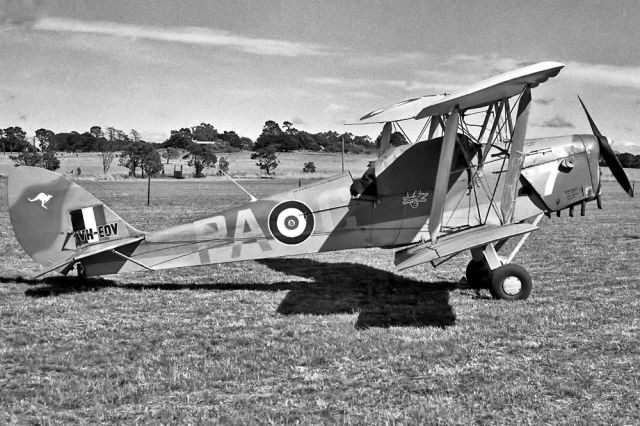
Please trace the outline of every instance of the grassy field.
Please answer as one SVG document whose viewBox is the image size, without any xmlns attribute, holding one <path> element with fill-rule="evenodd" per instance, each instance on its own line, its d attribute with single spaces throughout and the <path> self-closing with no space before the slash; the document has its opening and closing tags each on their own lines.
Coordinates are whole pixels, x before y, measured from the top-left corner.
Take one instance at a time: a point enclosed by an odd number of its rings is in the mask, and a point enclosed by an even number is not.
<svg viewBox="0 0 640 426">
<path fill-rule="evenodd" d="M 26 279 L 38 266 L 24 255 L 11 231 L 6 205 L 6 180 L 0 180 L 0 375 L 0 424 L 146 423 L 317 424 L 640 424 L 639 318 L 640 263 L 640 208 L 613 183 L 605 181 L 604 211 L 590 204 L 585 217 L 544 219 L 516 259 L 534 278 L 534 292 L 526 302 L 499 302 L 457 284 L 469 258 L 464 254 L 437 268 L 422 266 L 399 274 L 393 271 L 392 252 L 374 249 L 350 251 L 273 260 L 104 277 L 81 284 L 70 278 Z M 140 229 L 152 230 L 202 217 L 245 200 L 246 196 L 226 180 L 154 181 L 152 207 L 146 207 L 146 182 L 124 181 L 77 181 Z M 297 179 L 247 180 L 247 189 L 259 196 L 298 185 Z"/>
</svg>

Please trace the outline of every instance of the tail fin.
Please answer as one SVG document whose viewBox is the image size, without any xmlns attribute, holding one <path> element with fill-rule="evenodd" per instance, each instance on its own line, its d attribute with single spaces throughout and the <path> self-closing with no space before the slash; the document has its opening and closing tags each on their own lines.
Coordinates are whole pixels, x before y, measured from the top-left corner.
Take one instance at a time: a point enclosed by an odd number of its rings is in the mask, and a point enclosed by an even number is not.
<svg viewBox="0 0 640 426">
<path fill-rule="evenodd" d="M 79 249 L 95 244 L 143 235 L 132 227 L 95 197 L 78 185 L 59 174 L 40 168 L 21 166 L 13 169 L 9 174 L 8 189 L 8 203 L 11 222 L 17 239 L 26 253 L 43 266 L 48 267 L 62 263 L 73 257 Z"/>
</svg>

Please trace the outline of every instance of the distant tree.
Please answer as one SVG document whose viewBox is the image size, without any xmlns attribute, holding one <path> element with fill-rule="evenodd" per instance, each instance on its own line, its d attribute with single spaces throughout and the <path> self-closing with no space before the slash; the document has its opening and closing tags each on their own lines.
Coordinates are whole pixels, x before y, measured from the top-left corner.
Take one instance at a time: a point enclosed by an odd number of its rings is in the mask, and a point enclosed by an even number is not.
<svg viewBox="0 0 640 426">
<path fill-rule="evenodd" d="M 375 148 L 375 144 L 371 139 L 369 136 L 354 136 L 353 140 L 353 144 L 355 145 L 362 146 L 366 148 Z"/>
<path fill-rule="evenodd" d="M 93 136 L 90 132 L 85 132 L 85 133 L 78 135 L 77 139 L 76 150 L 82 152 L 95 152 L 99 151 L 99 142 L 104 138 L 97 138 Z"/>
<path fill-rule="evenodd" d="M 283 141 L 282 134 L 278 135 L 268 134 L 263 133 L 257 138 L 255 143 L 253 146 L 253 151 L 259 151 L 268 148 L 272 148 L 276 151 L 279 150 L 282 142 Z"/>
<path fill-rule="evenodd" d="M 170 138 L 163 142 L 160 146 L 164 148 L 171 147 L 179 149 L 190 149 L 193 144 L 193 135 L 190 129 L 186 128 L 182 128 L 180 131 L 172 130 L 171 133 Z"/>
<path fill-rule="evenodd" d="M 301 145 L 298 136 L 297 138 L 298 131 L 292 127 L 292 123 L 287 121 L 282 125 L 286 127 L 287 131 L 283 132 L 277 123 L 272 120 L 267 120 L 264 125 L 262 133 L 257 139 L 252 148 L 256 151 L 267 148 L 272 148 L 276 151 L 280 151 L 287 152 L 299 149 Z"/>
<path fill-rule="evenodd" d="M 283 133 L 281 129 L 278 124 L 274 121 L 273 120 L 270 120 L 266 121 L 263 127 L 262 134 L 265 135 L 270 135 L 277 136 Z"/>
<path fill-rule="evenodd" d="M 251 154 L 251 159 L 257 159 L 256 165 L 268 175 L 270 175 L 274 169 L 278 167 L 279 161 L 273 147 L 261 149 Z"/>
<path fill-rule="evenodd" d="M 146 144 L 147 146 L 151 146 L 152 150 L 147 150 L 146 154 L 141 161 L 142 177 L 147 176 L 154 176 L 162 172 L 164 168 L 161 159 L 160 155 L 156 149 L 150 144 Z"/>
<path fill-rule="evenodd" d="M 105 132 L 104 138 L 112 144 L 113 144 L 113 149 L 117 151 L 118 150 L 124 148 L 132 140 L 135 142 L 142 142 L 139 137 L 139 136 L 135 130 L 133 130 L 136 137 L 135 139 L 130 139 L 128 134 L 122 130 L 112 127 L 108 127 Z"/>
<path fill-rule="evenodd" d="M 141 177 L 145 177 L 145 173 L 152 175 L 160 171 L 162 167 L 160 156 L 156 150 L 151 144 L 144 142 L 130 142 L 123 151 L 120 160 L 120 165 L 128 168 L 132 177 L 137 177 L 136 172 L 139 167 L 141 170 Z"/>
<path fill-rule="evenodd" d="M 55 140 L 55 134 L 53 131 L 41 128 L 35 131 L 35 138 L 37 142 L 38 148 L 42 151 L 56 151 Z"/>
<path fill-rule="evenodd" d="M 114 142 L 109 141 L 104 138 L 100 138 L 99 149 L 103 169 L 103 173 L 106 175 L 115 157 L 115 149 L 116 147 Z"/>
<path fill-rule="evenodd" d="M 246 137 L 240 137 L 240 141 L 241 145 L 240 148 L 242 149 L 251 150 L 253 147 L 254 143 L 250 138 Z"/>
<path fill-rule="evenodd" d="M 303 170 L 302 168 L 303 173 L 315 173 L 316 171 L 316 167 L 314 163 L 314 162 L 311 161 L 309 162 L 304 163 Z"/>
<path fill-rule="evenodd" d="M 195 171 L 194 177 L 199 178 L 204 177 L 203 171 L 207 168 L 212 167 L 216 164 L 217 158 L 210 146 L 202 145 L 195 145 L 190 151 L 191 157 L 187 165 L 194 167 Z"/>
<path fill-rule="evenodd" d="M 340 152 L 342 144 L 341 141 L 341 135 L 334 131 L 328 131 L 315 134 L 314 136 L 323 149 L 329 152 Z"/>
<path fill-rule="evenodd" d="M 390 145 L 394 147 L 398 147 L 399 146 L 408 144 L 408 142 L 405 137 L 401 132 L 393 132 L 391 135 L 390 141 Z M 375 143 L 378 148 L 379 148 L 382 135 L 382 132 L 376 139 Z"/>
<path fill-rule="evenodd" d="M 284 121 L 282 125 L 285 129 L 285 133 L 286 133 L 293 136 L 297 135 L 299 131 L 294 127 L 293 128 L 293 123 L 292 123 L 288 121 Z"/>
<path fill-rule="evenodd" d="M 392 133 L 390 142 L 392 146 L 397 147 L 399 146 L 408 144 L 408 142 L 405 137 L 401 132 L 396 132 Z"/>
<path fill-rule="evenodd" d="M 616 156 L 621 165 L 625 168 L 640 168 L 640 155 L 635 155 L 630 153 L 624 152 L 626 153 L 616 153 Z M 603 160 L 600 161 L 600 166 L 606 167 L 606 162 Z"/>
<path fill-rule="evenodd" d="M 118 136 L 119 130 L 113 127 L 107 127 L 105 131 L 104 135 L 109 142 L 114 142 L 118 140 Z"/>
<path fill-rule="evenodd" d="M 73 131 L 69 133 L 57 133 L 55 136 L 55 145 L 58 151 L 72 152 L 76 152 L 80 150 L 83 146 L 82 137 L 78 132 Z"/>
<path fill-rule="evenodd" d="M 42 155 L 36 152 L 32 151 L 23 151 L 17 156 L 11 156 L 10 158 L 14 160 L 16 165 L 21 165 L 35 167 L 39 167 L 42 160 Z"/>
<path fill-rule="evenodd" d="M 53 131 L 40 128 L 36 132 L 36 138 L 40 143 L 40 148 L 42 155 L 42 163 L 41 167 L 51 171 L 56 170 L 60 167 L 60 162 L 56 154 L 55 134 Z"/>
<path fill-rule="evenodd" d="M 219 176 L 228 174 L 230 164 L 228 160 L 228 158 L 229 157 L 221 156 L 218 161 L 218 166 L 217 164 L 218 170 L 217 175 Z"/>
<path fill-rule="evenodd" d="M 222 140 L 228 143 L 230 147 L 241 149 L 242 149 L 242 142 L 239 136 L 233 131 L 224 131 L 223 135 L 219 135 L 221 140 Z"/>
<path fill-rule="evenodd" d="M 60 162 L 59 160 L 53 151 L 46 151 L 42 154 L 43 158 L 42 161 L 42 165 L 45 169 L 53 171 L 59 169 L 60 167 Z"/>
<path fill-rule="evenodd" d="M 100 138 L 104 137 L 104 134 L 101 127 L 96 125 L 90 128 L 89 133 L 96 138 Z"/>
<path fill-rule="evenodd" d="M 279 146 L 279 151 L 288 152 L 300 149 L 299 139 L 297 137 L 290 134 L 282 134 L 282 140 Z"/>
<path fill-rule="evenodd" d="M 217 131 L 214 126 L 208 123 L 202 123 L 199 125 L 195 126 L 190 129 L 192 134 L 192 139 L 198 141 L 214 141 L 219 139 L 219 135 Z"/>
<path fill-rule="evenodd" d="M 60 162 L 53 151 L 47 151 L 43 153 L 36 152 L 33 150 L 25 150 L 16 157 L 14 157 L 16 164 L 21 165 L 44 168 L 48 170 L 57 170 L 60 166 Z"/>
<path fill-rule="evenodd" d="M 300 148 L 311 151 L 320 151 L 322 148 L 320 144 L 319 144 L 314 136 L 307 132 L 303 131 L 299 131 L 296 135 Z"/>
<path fill-rule="evenodd" d="M 351 144 L 347 145 L 345 143 L 345 152 L 350 153 L 359 154 L 365 152 L 365 148 L 360 145 Z"/>
<path fill-rule="evenodd" d="M 2 140 L 3 150 L 5 153 L 7 149 L 11 152 L 20 152 L 25 150 L 32 146 L 27 140 L 26 136 L 26 132 L 20 127 L 14 126 L 16 127 L 8 127 L 2 130 Z"/>
<path fill-rule="evenodd" d="M 117 130 L 117 142 L 124 144 L 128 143 L 130 140 L 129 135 L 125 132 L 121 130 Z M 138 142 L 144 142 L 139 136 L 139 135 L 136 131 L 136 138 Z"/>
<path fill-rule="evenodd" d="M 163 152 L 162 157 L 167 159 L 166 164 L 169 164 L 170 159 L 176 159 L 180 157 L 180 152 L 177 148 L 169 147 Z"/>
<path fill-rule="evenodd" d="M 137 142 L 141 141 L 140 133 L 136 130 L 135 129 L 131 129 L 129 134 L 132 141 Z"/>
</svg>

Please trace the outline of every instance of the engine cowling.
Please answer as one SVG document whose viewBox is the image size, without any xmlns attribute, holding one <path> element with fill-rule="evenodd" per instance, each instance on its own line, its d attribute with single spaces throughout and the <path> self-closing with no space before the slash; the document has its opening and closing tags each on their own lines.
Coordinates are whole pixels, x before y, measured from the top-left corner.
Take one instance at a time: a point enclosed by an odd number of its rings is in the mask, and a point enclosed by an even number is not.
<svg viewBox="0 0 640 426">
<path fill-rule="evenodd" d="M 598 197 L 600 190 L 599 147 L 595 136 L 587 134 L 528 140 L 525 146 L 526 154 L 521 174 L 524 180 L 523 191 L 529 191 L 533 202 L 544 211 L 558 211 L 588 201 L 594 200 Z"/>
</svg>

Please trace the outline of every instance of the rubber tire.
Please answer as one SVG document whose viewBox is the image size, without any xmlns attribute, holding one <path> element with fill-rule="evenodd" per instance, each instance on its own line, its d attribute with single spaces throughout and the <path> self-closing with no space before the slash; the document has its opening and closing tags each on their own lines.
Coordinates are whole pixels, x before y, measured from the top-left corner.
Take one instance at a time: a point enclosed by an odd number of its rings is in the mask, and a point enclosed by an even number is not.
<svg viewBox="0 0 640 426">
<path fill-rule="evenodd" d="M 472 288 L 479 289 L 486 289 L 490 287 L 491 281 L 492 272 L 485 260 L 479 261 L 471 260 L 467 266 L 465 273 L 465 275 L 467 282 Z"/>
<path fill-rule="evenodd" d="M 532 280 L 530 275 L 524 267 L 516 264 L 506 264 L 495 269 L 492 272 L 490 291 L 492 296 L 496 299 L 509 300 L 524 300 L 528 298 L 532 289 Z M 520 280 L 521 286 L 520 290 L 516 293 L 512 294 L 505 292 L 504 285 L 505 281 L 510 277 L 514 277 Z"/>
</svg>

